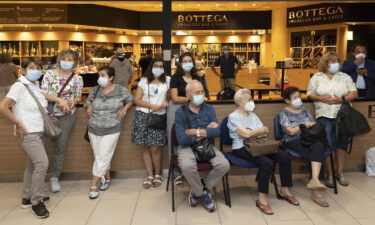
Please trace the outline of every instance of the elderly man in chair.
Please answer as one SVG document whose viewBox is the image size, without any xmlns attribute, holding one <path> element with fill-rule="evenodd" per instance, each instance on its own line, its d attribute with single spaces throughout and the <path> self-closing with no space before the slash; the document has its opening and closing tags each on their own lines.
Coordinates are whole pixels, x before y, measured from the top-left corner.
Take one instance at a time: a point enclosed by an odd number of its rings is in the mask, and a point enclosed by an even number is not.
<svg viewBox="0 0 375 225">
<path fill-rule="evenodd" d="M 191 186 L 191 191 L 188 198 L 188 202 L 191 207 L 195 207 L 201 202 L 207 211 L 212 212 L 216 209 L 216 204 L 210 193 L 210 191 L 215 185 L 227 173 L 230 168 L 229 163 L 220 151 L 214 147 L 213 148 L 214 153 L 208 161 L 210 162 L 213 168 L 208 174 L 207 176 L 202 179 L 198 171 L 197 164 L 197 159 L 192 147 L 204 138 L 211 139 L 220 136 L 220 131 L 214 108 L 210 105 L 204 103 L 204 89 L 200 81 L 193 80 L 186 85 L 186 96 L 190 99 L 189 103 L 182 106 L 176 112 L 176 133 L 179 146 L 177 150 L 178 158 L 178 163 L 181 170 L 186 179 Z"/>
</svg>

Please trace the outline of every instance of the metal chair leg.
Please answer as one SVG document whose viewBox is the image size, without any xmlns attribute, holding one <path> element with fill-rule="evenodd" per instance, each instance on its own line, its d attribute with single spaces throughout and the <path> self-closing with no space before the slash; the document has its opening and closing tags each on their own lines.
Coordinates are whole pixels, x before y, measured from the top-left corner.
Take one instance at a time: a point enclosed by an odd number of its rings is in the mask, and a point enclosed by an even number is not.
<svg viewBox="0 0 375 225">
<path fill-rule="evenodd" d="M 171 177 L 172 181 L 171 179 L 172 195 L 172 212 L 175 212 L 175 195 L 174 191 L 175 193 L 174 177 L 174 170 L 175 168 L 172 163 Z"/>
<path fill-rule="evenodd" d="M 225 176 L 222 178 L 223 190 L 225 202 L 226 205 L 230 204 L 228 202 L 227 192 L 226 185 L 226 183 Z"/>
<path fill-rule="evenodd" d="M 276 163 L 274 163 L 274 165 L 271 177 L 271 183 L 275 184 L 274 185 L 275 190 L 277 199 L 281 199 L 281 197 L 280 192 L 279 192 L 277 183 L 275 175 Z"/>
<path fill-rule="evenodd" d="M 228 201 L 228 205 L 231 209 L 231 199 L 230 194 L 229 179 L 228 174 L 225 175 L 226 184 L 227 188 L 226 187 L 227 191 L 227 197 Z"/>
<path fill-rule="evenodd" d="M 331 165 L 332 174 L 334 189 L 334 193 L 337 194 L 338 194 L 337 184 L 336 177 L 335 166 L 334 166 L 333 151 L 330 155 L 330 159 Z"/>
<path fill-rule="evenodd" d="M 167 183 L 166 188 L 167 193 L 169 189 L 170 178 L 171 179 L 172 164 L 173 163 L 172 160 L 172 158 L 170 161 L 168 175 Z"/>
</svg>

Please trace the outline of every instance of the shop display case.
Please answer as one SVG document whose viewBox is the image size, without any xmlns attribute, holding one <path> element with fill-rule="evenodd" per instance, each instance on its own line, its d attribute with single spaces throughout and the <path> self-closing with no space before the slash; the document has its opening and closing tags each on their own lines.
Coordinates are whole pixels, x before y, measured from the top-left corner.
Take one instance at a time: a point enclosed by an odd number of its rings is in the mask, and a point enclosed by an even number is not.
<svg viewBox="0 0 375 225">
<path fill-rule="evenodd" d="M 291 44 L 290 49 L 291 57 L 293 61 L 292 66 L 293 68 L 312 69 L 317 69 L 320 58 L 326 53 L 331 51 L 336 52 L 336 29 L 331 30 L 321 30 L 301 32 L 295 32 L 291 33 Z"/>
<path fill-rule="evenodd" d="M 9 53 L 12 57 L 12 62 L 17 65 L 20 65 L 20 42 L 16 41 L 0 41 L 0 53 Z"/>
</svg>

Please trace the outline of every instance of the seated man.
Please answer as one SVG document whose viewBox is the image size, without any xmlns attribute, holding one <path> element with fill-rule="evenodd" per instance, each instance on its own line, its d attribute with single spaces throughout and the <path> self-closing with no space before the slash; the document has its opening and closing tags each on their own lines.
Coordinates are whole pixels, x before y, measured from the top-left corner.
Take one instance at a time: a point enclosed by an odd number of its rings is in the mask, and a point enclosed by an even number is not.
<svg viewBox="0 0 375 225">
<path fill-rule="evenodd" d="M 191 147 L 193 145 L 203 138 L 212 138 L 219 137 L 220 133 L 219 127 L 213 107 L 207 104 L 203 103 L 205 93 L 202 84 L 196 80 L 191 80 L 186 87 L 186 96 L 190 99 L 189 103 L 179 108 L 176 112 L 176 134 L 179 145 L 177 150 L 178 158 L 178 163 L 183 175 L 191 186 L 191 191 L 188 198 L 189 205 L 193 207 L 197 206 L 199 202 L 202 202 L 204 206 L 209 212 L 213 212 L 216 208 L 216 204 L 211 195 L 210 191 L 215 185 L 226 174 L 230 167 L 229 163 L 220 151 L 215 148 L 215 157 L 209 160 L 213 168 L 206 177 L 202 179 L 197 169 L 197 161 L 194 153 Z M 192 129 L 188 129 L 188 123 L 184 120 L 185 116 L 184 107 L 190 120 Z"/>
</svg>

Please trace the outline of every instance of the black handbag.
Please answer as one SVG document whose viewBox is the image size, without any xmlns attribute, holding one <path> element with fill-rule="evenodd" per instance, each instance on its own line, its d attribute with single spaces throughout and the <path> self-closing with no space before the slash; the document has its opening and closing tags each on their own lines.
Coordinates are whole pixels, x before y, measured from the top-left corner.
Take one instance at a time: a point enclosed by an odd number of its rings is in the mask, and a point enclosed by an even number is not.
<svg viewBox="0 0 375 225">
<path fill-rule="evenodd" d="M 84 137 L 85 140 L 90 143 L 90 139 L 88 134 L 89 126 L 89 124 L 86 129 L 86 131 Z M 94 103 L 94 99 L 95 100 L 100 88 L 100 87 L 99 85 L 95 93 L 93 101 Z"/>
<path fill-rule="evenodd" d="M 339 111 L 335 120 L 335 124 L 336 138 L 339 142 L 348 144 L 350 138 L 370 132 L 371 128 L 365 116 L 355 109 L 346 101 L 343 96 L 343 103 Z"/>
<path fill-rule="evenodd" d="M 153 129 L 165 130 L 166 129 L 167 121 L 167 117 L 164 113 L 164 115 L 160 115 L 152 113 L 149 108 L 148 122 L 147 120 L 147 127 Z M 150 92 L 149 87 L 149 83 L 148 86 L 148 95 L 150 103 L 151 104 Z"/>
<path fill-rule="evenodd" d="M 76 74 L 72 73 L 64 84 L 60 90 L 57 95 L 57 98 L 60 98 L 65 88 L 69 83 L 74 76 Z M 55 107 L 55 102 L 48 102 L 47 109 L 48 114 L 52 114 L 53 113 L 54 105 Z"/>
<path fill-rule="evenodd" d="M 301 132 L 300 136 L 300 140 L 301 144 L 306 145 L 304 146 L 309 146 L 319 141 L 323 143 L 326 146 L 328 146 L 327 136 L 324 125 L 321 122 L 317 121 L 312 127 L 308 128 L 304 125 L 306 124 L 300 124 L 299 127 Z"/>
<path fill-rule="evenodd" d="M 194 154 L 196 158 L 197 162 L 204 162 L 208 161 L 216 156 L 214 148 L 212 141 L 206 138 L 204 138 L 192 146 L 191 147 Z M 187 123 L 188 127 L 188 129 L 192 129 L 191 121 L 190 120 L 187 109 L 186 108 L 184 104 L 182 107 L 182 108 L 184 112 L 185 122 Z"/>
<path fill-rule="evenodd" d="M 234 98 L 235 92 L 235 91 L 230 88 L 228 83 L 228 79 L 225 79 L 223 78 L 224 83 L 225 87 L 224 89 L 220 91 L 217 95 L 217 100 L 232 100 Z"/>
</svg>

